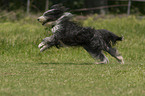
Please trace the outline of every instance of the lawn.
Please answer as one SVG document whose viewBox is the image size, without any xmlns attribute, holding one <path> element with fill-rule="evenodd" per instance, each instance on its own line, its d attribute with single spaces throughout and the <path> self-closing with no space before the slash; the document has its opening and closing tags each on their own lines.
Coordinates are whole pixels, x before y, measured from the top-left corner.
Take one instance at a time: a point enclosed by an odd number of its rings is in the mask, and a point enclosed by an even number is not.
<svg viewBox="0 0 145 96">
<path fill-rule="evenodd" d="M 124 37 L 124 41 L 118 42 L 116 46 L 124 58 L 125 64 L 121 65 L 112 57 L 106 53 L 106 56 L 109 58 L 110 62 L 109 64 L 103 64 L 97 65 L 93 64 L 95 61 L 83 48 L 79 47 L 74 47 L 64 48 L 58 49 L 54 47 L 42 53 L 39 52 L 38 44 L 40 43 L 42 39 L 49 35 L 47 30 L 36 21 L 32 20 L 32 21 L 28 18 L 14 22 L 9 21 L 0 23 L 0 96 L 144 96 L 145 94 L 145 78 L 144 80 L 145 72 L 145 19 L 137 19 L 133 16 L 128 17 L 124 17 L 120 18 L 118 17 L 114 18 L 102 19 L 98 19 L 91 17 L 81 23 L 84 26 L 90 26 L 96 29 L 106 29 L 111 31 L 120 36 L 123 35 Z"/>
</svg>

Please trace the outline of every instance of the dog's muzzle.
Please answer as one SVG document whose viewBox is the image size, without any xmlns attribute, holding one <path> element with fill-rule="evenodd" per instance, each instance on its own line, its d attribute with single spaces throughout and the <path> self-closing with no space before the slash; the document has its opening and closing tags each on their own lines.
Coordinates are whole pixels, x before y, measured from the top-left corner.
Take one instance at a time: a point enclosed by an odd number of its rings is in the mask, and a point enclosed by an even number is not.
<svg viewBox="0 0 145 96">
<path fill-rule="evenodd" d="M 40 16 L 40 18 L 39 16 L 37 20 L 40 22 L 45 22 L 47 20 L 44 16 Z"/>
<path fill-rule="evenodd" d="M 54 24 L 54 21 L 49 21 L 50 18 L 46 18 L 45 16 L 40 16 L 37 20 L 41 23 L 43 24 L 41 25 L 49 26 Z"/>
</svg>

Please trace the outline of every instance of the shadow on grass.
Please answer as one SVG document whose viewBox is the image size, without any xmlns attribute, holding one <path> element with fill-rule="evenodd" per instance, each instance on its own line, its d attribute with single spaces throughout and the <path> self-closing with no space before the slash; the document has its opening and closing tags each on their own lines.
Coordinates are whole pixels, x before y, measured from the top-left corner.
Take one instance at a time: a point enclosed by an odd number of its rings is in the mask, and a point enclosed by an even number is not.
<svg viewBox="0 0 145 96">
<path fill-rule="evenodd" d="M 65 62 L 66 63 L 57 62 L 53 63 L 55 62 L 50 62 L 46 63 L 42 62 L 44 63 L 38 63 L 36 64 L 40 64 L 53 65 L 51 64 L 58 65 L 62 64 L 65 65 L 97 65 L 93 63 L 77 63 Z M 96 64 L 98 65 L 105 65 L 107 64 Z"/>
</svg>

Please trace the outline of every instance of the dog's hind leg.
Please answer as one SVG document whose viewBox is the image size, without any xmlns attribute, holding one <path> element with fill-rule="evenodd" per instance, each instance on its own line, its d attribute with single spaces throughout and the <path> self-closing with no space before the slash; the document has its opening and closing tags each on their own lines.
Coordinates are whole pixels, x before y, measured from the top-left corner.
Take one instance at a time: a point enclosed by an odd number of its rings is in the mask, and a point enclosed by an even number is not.
<svg viewBox="0 0 145 96">
<path fill-rule="evenodd" d="M 101 52 L 100 52 L 99 56 L 100 62 L 96 62 L 96 64 L 105 64 L 109 63 L 109 61 L 107 57 Z"/>
<path fill-rule="evenodd" d="M 95 62 L 95 64 L 107 64 L 109 61 L 107 57 L 100 51 L 102 50 L 92 49 L 88 47 L 84 47 L 84 48 L 91 56 L 97 60 L 100 59 L 100 62 Z"/>
<path fill-rule="evenodd" d="M 117 50 L 114 48 L 107 48 L 109 49 L 105 50 L 106 51 L 112 56 L 116 58 L 120 64 L 124 64 L 124 62 L 123 57 L 119 54 L 118 50 Z"/>
</svg>

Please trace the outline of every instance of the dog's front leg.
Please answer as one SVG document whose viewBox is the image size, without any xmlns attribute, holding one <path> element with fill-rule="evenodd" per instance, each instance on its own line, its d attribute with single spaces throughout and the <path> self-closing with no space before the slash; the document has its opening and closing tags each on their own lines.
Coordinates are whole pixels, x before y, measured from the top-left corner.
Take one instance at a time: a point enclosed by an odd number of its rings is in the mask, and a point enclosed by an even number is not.
<svg viewBox="0 0 145 96">
<path fill-rule="evenodd" d="M 44 45 L 42 42 L 38 45 L 38 48 L 40 48 L 40 52 L 42 52 L 49 48 L 50 48 L 49 44 Z M 43 47 L 42 48 L 42 46 L 43 46 Z"/>
<path fill-rule="evenodd" d="M 40 47 L 40 52 L 42 52 L 51 47 L 55 45 L 55 40 L 53 34 L 52 36 L 44 38 L 42 41 L 38 46 L 39 49 Z"/>
</svg>

